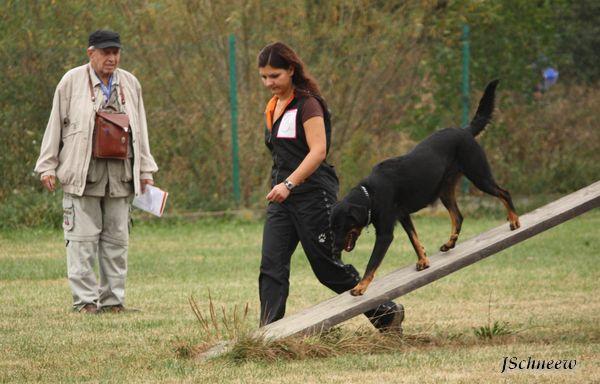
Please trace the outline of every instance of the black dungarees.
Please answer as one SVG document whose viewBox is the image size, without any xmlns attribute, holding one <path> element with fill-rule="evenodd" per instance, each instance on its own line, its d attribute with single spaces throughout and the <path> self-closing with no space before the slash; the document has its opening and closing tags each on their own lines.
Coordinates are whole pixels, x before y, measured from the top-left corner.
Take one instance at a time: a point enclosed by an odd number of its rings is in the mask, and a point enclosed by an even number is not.
<svg viewBox="0 0 600 384">
<path fill-rule="evenodd" d="M 269 202 L 263 234 L 262 253 L 259 280 L 259 292 L 261 304 L 261 326 L 283 318 L 289 290 L 290 259 L 300 241 L 314 273 L 320 282 L 337 293 L 342 293 L 354 287 L 360 280 L 359 274 L 354 267 L 332 257 L 332 242 L 329 221 L 331 207 L 336 202 L 338 189 L 338 179 L 332 166 L 323 162 L 315 172 L 302 184 L 295 188 L 285 201 L 281 203 Z M 307 98 L 296 96 L 286 108 L 283 114 L 273 124 L 271 131 L 266 129 L 265 142 L 273 157 L 272 186 L 282 183 L 301 163 L 309 151 L 301 119 L 303 106 Z M 375 309 L 365 313 L 376 327 L 384 326 L 392 320 L 396 305 L 392 302 L 387 302 Z M 328 111 L 323 107 L 328 151 L 331 135 L 331 125 Z"/>
</svg>

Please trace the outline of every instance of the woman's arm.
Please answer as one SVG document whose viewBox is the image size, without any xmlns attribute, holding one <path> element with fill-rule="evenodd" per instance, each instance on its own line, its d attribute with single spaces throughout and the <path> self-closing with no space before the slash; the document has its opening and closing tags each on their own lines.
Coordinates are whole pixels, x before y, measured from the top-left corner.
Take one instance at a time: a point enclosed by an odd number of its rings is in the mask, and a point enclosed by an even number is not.
<svg viewBox="0 0 600 384">
<path fill-rule="evenodd" d="M 303 183 L 319 166 L 326 157 L 326 140 L 325 127 L 323 117 L 319 116 L 315 116 L 307 120 L 303 123 L 308 146 L 309 146 L 309 152 L 302 162 L 298 167 L 287 179 L 295 185 Z"/>
<path fill-rule="evenodd" d="M 310 151 L 298 167 L 287 179 L 295 185 L 298 185 L 305 181 L 319 166 L 326 157 L 326 137 L 324 119 L 320 116 L 315 116 L 307 120 L 303 123 L 307 142 Z M 290 192 L 282 182 L 274 187 L 266 197 L 268 201 L 282 202 L 289 196 Z"/>
</svg>

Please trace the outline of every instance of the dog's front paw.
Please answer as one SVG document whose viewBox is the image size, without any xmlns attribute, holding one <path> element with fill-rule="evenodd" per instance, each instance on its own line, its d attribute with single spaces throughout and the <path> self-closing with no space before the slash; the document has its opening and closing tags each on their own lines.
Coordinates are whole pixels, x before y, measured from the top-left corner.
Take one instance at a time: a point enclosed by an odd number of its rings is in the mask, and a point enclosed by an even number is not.
<svg viewBox="0 0 600 384">
<path fill-rule="evenodd" d="M 359 285 L 349 291 L 352 296 L 362 296 L 366 290 L 366 287 L 361 287 L 360 283 Z"/>
<path fill-rule="evenodd" d="M 417 271 L 420 271 L 430 267 L 429 261 L 427 257 L 422 258 L 424 259 L 419 259 L 416 265 Z"/>
<path fill-rule="evenodd" d="M 454 234 L 450 237 L 449 241 L 444 244 L 440 247 L 440 251 L 445 252 L 449 251 L 449 250 L 454 248 L 456 244 L 458 238 L 458 234 Z"/>
<path fill-rule="evenodd" d="M 454 248 L 454 244 L 450 245 L 448 244 L 444 244 L 440 247 L 440 251 L 445 252 L 449 251 L 450 249 Z"/>
</svg>

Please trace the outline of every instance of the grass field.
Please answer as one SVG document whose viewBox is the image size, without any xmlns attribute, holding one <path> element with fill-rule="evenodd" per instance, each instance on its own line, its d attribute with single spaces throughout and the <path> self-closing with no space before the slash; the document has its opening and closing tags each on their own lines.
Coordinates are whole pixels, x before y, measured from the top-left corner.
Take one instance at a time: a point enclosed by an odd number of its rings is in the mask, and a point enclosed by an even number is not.
<svg viewBox="0 0 600 384">
<path fill-rule="evenodd" d="M 308 383 L 481 382 L 600 382 L 600 211 L 593 211 L 398 299 L 406 306 L 405 336 L 428 341 L 399 345 L 397 350 L 378 354 L 342 353 L 334 357 L 268 362 L 260 360 L 236 361 L 226 356 L 209 362 L 182 356 L 181 347 L 193 347 L 207 341 L 187 301 L 192 294 L 202 309 L 208 310 L 208 290 L 217 309 L 223 305 L 230 314 L 235 304 L 240 310 L 247 302 L 250 309 L 246 327 L 251 328 L 258 323 L 257 283 L 262 227 L 261 222 L 211 220 L 158 226 L 156 220 L 134 226 L 130 247 L 127 304 L 143 312 L 112 315 L 89 316 L 71 313 L 62 232 L 47 229 L 0 233 L 0 382 L 90 382 Z M 293 257 L 289 314 L 332 296 L 313 276 L 301 249 Z M 577 359 L 576 370 L 537 373 L 527 370 L 499 373 L 505 356 L 523 359 Z M 417 215 L 414 223 L 430 255 L 448 238 L 449 222 L 447 216 Z M 401 228 L 397 228 L 397 237 L 380 270 L 380 276 L 417 260 Z M 463 240 L 503 223 L 501 216 L 477 218 L 467 217 L 463 229 Z M 372 229 L 344 259 L 363 272 L 373 239 Z M 510 334 L 486 339 L 476 336 L 473 329 L 495 322 L 506 322 Z M 340 331 L 348 334 L 368 328 L 368 321 L 360 316 L 342 325 Z"/>
</svg>

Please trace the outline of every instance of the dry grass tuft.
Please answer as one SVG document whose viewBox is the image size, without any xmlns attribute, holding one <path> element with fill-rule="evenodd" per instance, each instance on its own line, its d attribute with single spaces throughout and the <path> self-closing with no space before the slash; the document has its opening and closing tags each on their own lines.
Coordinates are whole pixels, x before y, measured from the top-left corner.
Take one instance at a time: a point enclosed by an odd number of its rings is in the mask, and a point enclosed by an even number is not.
<svg viewBox="0 0 600 384">
<path fill-rule="evenodd" d="M 238 314 L 238 306 L 235 305 L 231 314 L 229 316 L 225 307 L 221 305 L 221 319 L 218 318 L 216 308 L 209 289 L 208 294 L 208 314 L 203 315 L 195 299 L 191 295 L 188 299 L 190 306 L 200 325 L 200 328 L 203 332 L 203 336 L 207 343 L 214 342 L 225 339 L 236 340 L 247 333 L 249 328 L 247 322 L 249 309 L 249 305 L 247 302 L 241 314 Z"/>
<path fill-rule="evenodd" d="M 301 360 L 333 357 L 353 354 L 364 355 L 388 353 L 444 347 L 465 347 L 489 343 L 502 344 L 510 341 L 505 336 L 514 335 L 519 332 L 512 330 L 508 322 L 492 321 L 491 316 L 492 297 L 491 292 L 488 301 L 488 321 L 486 325 L 472 328 L 474 335 L 469 336 L 464 333 L 438 332 L 430 333 L 428 329 L 424 332 L 406 335 L 393 332 L 381 333 L 370 327 L 361 327 L 354 329 L 335 327 L 315 335 L 297 335 L 278 340 L 267 340 L 255 330 L 248 320 L 249 306 L 247 302 L 240 316 L 236 305 L 230 312 L 222 305 L 219 312 L 208 290 L 208 307 L 203 313 L 193 296 L 189 296 L 189 304 L 200 326 L 203 342 L 197 346 L 184 342 L 177 342 L 173 348 L 175 355 L 182 359 L 198 357 L 210 349 L 219 345 L 224 346 L 222 358 L 236 363 L 249 362 L 267 362 Z"/>
<path fill-rule="evenodd" d="M 249 335 L 236 341 L 232 348 L 224 357 L 237 362 L 257 361 L 270 362 L 281 360 L 300 360 L 316 358 L 326 358 L 352 354 L 365 355 L 405 351 L 411 348 L 421 348 L 429 346 L 445 344 L 449 342 L 449 338 L 436 338 L 426 334 L 402 335 L 395 333 L 380 333 L 373 329 L 361 328 L 354 330 L 350 330 L 340 327 L 336 327 L 317 335 L 309 336 L 294 336 L 278 340 L 270 341 L 255 335 Z"/>
<path fill-rule="evenodd" d="M 208 295 L 208 308 L 203 311 L 193 296 L 189 297 L 188 301 L 201 329 L 203 342 L 199 345 L 193 346 L 185 342 L 178 342 L 173 347 L 176 357 L 184 359 L 200 355 L 218 344 L 228 343 L 231 347 L 224 357 L 235 362 L 254 361 L 297 360 L 316 358 L 323 358 L 349 354 L 364 354 L 383 353 L 397 351 L 409 346 L 419 346 L 431 344 L 433 339 L 429 336 L 424 334 L 411 335 L 404 337 L 400 334 L 391 332 L 385 333 L 380 333 L 371 328 L 360 328 L 352 331 L 336 327 L 318 334 L 310 336 L 294 336 L 278 340 L 268 340 L 255 332 L 248 320 L 249 307 L 247 302 L 240 316 L 236 305 L 229 311 L 222 305 L 218 311 L 209 290 Z"/>
<path fill-rule="evenodd" d="M 175 355 L 175 357 L 182 360 L 195 358 L 201 355 L 216 345 L 216 342 L 203 342 L 199 344 L 194 344 L 188 341 L 178 341 L 173 343 L 172 350 Z"/>
</svg>

